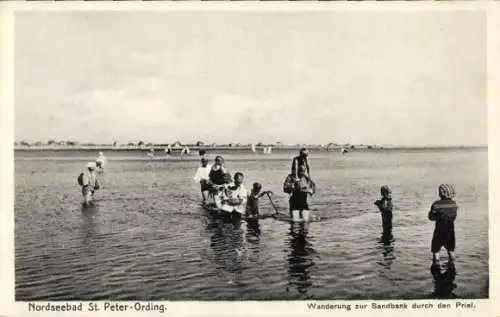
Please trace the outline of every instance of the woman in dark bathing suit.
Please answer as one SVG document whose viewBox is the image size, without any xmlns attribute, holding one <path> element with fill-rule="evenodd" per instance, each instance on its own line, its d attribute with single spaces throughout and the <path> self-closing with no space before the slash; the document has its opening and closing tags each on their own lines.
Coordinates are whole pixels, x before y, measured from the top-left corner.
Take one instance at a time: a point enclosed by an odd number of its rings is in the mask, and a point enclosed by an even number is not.
<svg viewBox="0 0 500 317">
<path fill-rule="evenodd" d="M 214 198 L 215 204 L 217 208 L 221 208 L 222 204 L 222 200 L 221 202 L 223 192 L 222 191 L 221 185 L 229 184 L 231 181 L 228 176 L 228 174 L 224 166 L 224 159 L 220 156 L 216 156 L 214 163 L 209 173 L 209 180 L 212 187 L 212 191 L 211 192 Z"/>
<path fill-rule="evenodd" d="M 223 166 L 224 162 L 224 159 L 220 156 L 216 156 L 214 163 L 209 173 L 209 179 L 211 183 L 217 185 L 221 185 L 226 184 L 226 172 L 227 174 L 225 167 Z"/>
</svg>

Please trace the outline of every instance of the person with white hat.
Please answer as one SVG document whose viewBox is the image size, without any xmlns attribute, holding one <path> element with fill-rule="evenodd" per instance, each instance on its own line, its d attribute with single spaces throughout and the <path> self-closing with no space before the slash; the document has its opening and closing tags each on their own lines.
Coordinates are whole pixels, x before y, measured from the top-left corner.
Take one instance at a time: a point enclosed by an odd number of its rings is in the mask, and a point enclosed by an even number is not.
<svg viewBox="0 0 500 317">
<path fill-rule="evenodd" d="M 98 190 L 100 187 L 95 173 L 96 165 L 94 162 L 89 162 L 86 166 L 88 172 L 84 173 L 81 173 L 79 179 L 79 183 L 82 187 L 82 195 L 84 200 L 83 203 L 84 205 L 88 205 L 92 200 L 95 190 Z"/>
</svg>

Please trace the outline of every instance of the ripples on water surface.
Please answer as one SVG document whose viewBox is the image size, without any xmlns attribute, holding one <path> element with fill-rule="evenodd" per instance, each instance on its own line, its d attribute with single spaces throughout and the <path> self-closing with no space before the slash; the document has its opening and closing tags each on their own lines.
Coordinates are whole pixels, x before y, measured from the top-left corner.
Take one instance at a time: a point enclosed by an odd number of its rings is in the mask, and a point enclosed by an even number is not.
<svg viewBox="0 0 500 317">
<path fill-rule="evenodd" d="M 271 219 L 260 220 L 258 224 L 242 224 L 241 228 L 218 224 L 200 208 L 199 187 L 191 179 L 198 165 L 197 160 L 148 160 L 137 153 L 109 153 L 108 171 L 100 176 L 102 188 L 96 196 L 98 201 L 94 207 L 82 210 L 76 176 L 94 153 L 62 152 L 15 153 L 15 263 L 17 300 L 45 300 L 92 299 L 129 300 L 308 299 L 402 299 L 435 297 L 436 286 L 455 274 L 430 274 L 430 247 L 433 225 L 426 216 L 432 202 L 437 199 L 437 186 L 443 182 L 455 184 L 460 209 L 456 223 L 457 259 L 454 295 L 469 298 L 488 298 L 488 194 L 487 151 L 451 151 L 350 153 L 344 157 L 337 153 L 311 155 L 312 174 L 317 184 L 317 193 L 309 203 L 323 219 L 306 228 Z M 282 182 L 288 171 L 291 155 L 281 153 L 266 159 L 236 154 L 229 156 L 226 165 L 230 171 L 243 171 L 247 188 L 257 180 L 276 193 L 273 200 L 284 212 L 287 208 L 286 198 L 281 193 Z M 391 185 L 395 205 L 393 239 L 381 237 L 381 220 L 373 203 L 378 197 L 381 184 Z M 261 212 L 272 212 L 272 206 L 262 197 Z"/>
</svg>

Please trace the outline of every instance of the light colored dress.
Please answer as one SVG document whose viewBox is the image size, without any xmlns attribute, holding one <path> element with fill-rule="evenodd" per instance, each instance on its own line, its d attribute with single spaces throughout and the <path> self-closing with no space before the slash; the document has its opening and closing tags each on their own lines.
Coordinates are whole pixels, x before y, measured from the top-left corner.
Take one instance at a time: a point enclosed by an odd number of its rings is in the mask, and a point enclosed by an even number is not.
<svg viewBox="0 0 500 317">
<path fill-rule="evenodd" d="M 226 190 L 227 200 L 229 200 L 222 203 L 221 209 L 228 212 L 232 212 L 235 211 L 241 214 L 244 214 L 246 206 L 246 203 L 248 199 L 248 192 L 243 184 L 238 187 L 233 183 L 228 185 Z M 237 204 L 229 203 L 233 200 L 237 200 L 241 198 L 241 203 Z"/>
<path fill-rule="evenodd" d="M 210 164 L 206 164 L 208 165 L 205 167 L 200 166 L 197 171 L 194 177 L 193 178 L 194 181 L 198 183 L 202 180 L 209 180 L 209 174 L 211 169 L 211 165 Z"/>
<path fill-rule="evenodd" d="M 82 195 L 84 199 L 85 204 L 86 203 L 90 202 L 95 191 L 98 187 L 98 182 L 96 177 L 95 172 L 91 172 L 89 171 L 85 173 L 84 172 L 82 179 Z"/>
</svg>

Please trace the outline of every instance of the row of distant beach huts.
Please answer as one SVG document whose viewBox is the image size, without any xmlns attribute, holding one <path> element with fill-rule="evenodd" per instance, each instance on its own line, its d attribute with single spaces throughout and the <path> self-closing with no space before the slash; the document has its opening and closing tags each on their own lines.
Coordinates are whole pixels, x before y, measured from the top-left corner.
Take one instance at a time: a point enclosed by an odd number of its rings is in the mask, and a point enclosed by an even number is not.
<svg viewBox="0 0 500 317">
<path fill-rule="evenodd" d="M 169 144 L 164 144 L 146 143 L 142 142 L 122 144 L 115 142 L 111 144 L 80 143 L 68 141 L 58 142 L 36 142 L 30 143 L 23 141 L 18 143 L 14 143 L 14 150 L 142 150 L 155 152 L 156 151 L 164 151 L 168 153 L 180 152 L 186 154 L 203 149 L 226 150 L 249 150 L 255 153 L 271 154 L 274 149 L 289 150 L 293 150 L 305 147 L 312 150 L 341 151 L 343 152 L 356 149 L 380 149 L 384 148 L 370 145 L 356 145 L 331 143 L 324 145 L 310 145 L 305 144 L 287 145 L 279 143 L 271 144 L 255 143 L 257 144 L 242 144 L 238 143 L 222 144 L 206 144 L 199 142 L 192 144 L 183 144 L 179 141 Z"/>
</svg>

